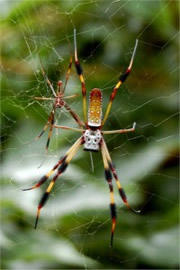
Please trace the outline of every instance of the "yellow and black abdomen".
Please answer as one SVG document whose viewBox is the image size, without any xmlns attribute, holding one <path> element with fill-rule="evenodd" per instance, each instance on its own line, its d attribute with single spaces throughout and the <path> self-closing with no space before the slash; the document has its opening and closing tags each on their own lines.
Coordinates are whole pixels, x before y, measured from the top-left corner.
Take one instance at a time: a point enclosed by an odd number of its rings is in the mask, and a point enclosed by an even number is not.
<svg viewBox="0 0 180 270">
<path fill-rule="evenodd" d="M 93 127 L 99 127 L 101 126 L 102 114 L 102 92 L 97 88 L 95 88 L 91 90 L 89 100 L 88 118 L 88 126 Z"/>
</svg>

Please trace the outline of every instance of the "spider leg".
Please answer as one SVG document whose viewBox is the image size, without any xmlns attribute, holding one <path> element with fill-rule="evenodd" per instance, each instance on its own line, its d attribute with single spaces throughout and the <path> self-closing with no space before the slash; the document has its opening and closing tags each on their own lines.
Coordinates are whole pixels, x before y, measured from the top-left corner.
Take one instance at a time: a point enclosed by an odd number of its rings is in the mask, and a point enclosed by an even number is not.
<svg viewBox="0 0 180 270">
<path fill-rule="evenodd" d="M 61 164 L 58 169 L 55 175 L 51 181 L 46 191 L 43 195 L 40 201 L 38 206 L 36 219 L 34 228 L 36 229 L 40 213 L 41 209 L 45 204 L 53 187 L 55 183 L 55 182 L 59 176 L 63 173 L 64 173 L 67 168 L 67 167 L 72 159 L 75 155 L 83 142 L 83 137 L 82 137 L 78 139 L 74 145 L 73 149 L 71 146 L 71 152 L 70 150 L 68 151 L 69 153 L 64 159 L 61 163 Z"/>
<path fill-rule="evenodd" d="M 51 120 L 49 134 L 48 132 L 48 137 L 46 145 L 46 155 L 48 150 L 49 145 L 52 132 L 54 124 L 54 111 L 53 111 Z"/>
<path fill-rule="evenodd" d="M 76 29 L 74 29 L 74 50 L 75 64 L 77 73 L 79 76 L 79 77 L 81 84 L 82 88 L 83 102 L 83 106 L 84 120 L 86 124 L 87 120 L 87 116 L 86 109 L 87 105 L 86 98 L 86 90 L 85 83 L 83 75 L 83 72 L 82 68 L 78 59 L 77 48 L 76 33 Z"/>
<path fill-rule="evenodd" d="M 113 185 L 112 182 L 112 176 L 108 161 L 106 155 L 106 150 L 104 144 L 104 143 L 102 140 L 101 149 L 102 157 L 105 170 L 105 177 L 108 183 L 110 192 L 110 203 L 111 217 L 112 221 L 111 236 L 111 247 L 113 246 L 113 242 L 114 232 L 116 224 L 116 207 L 114 199 Z"/>
<path fill-rule="evenodd" d="M 105 151 L 106 155 L 106 157 L 110 166 L 110 168 L 114 177 L 114 178 L 116 182 L 117 188 L 118 186 L 119 193 L 125 205 L 134 212 L 139 213 L 140 211 L 141 210 L 136 210 L 131 207 L 128 202 L 127 197 L 124 190 L 121 185 L 120 182 L 120 181 L 117 175 L 116 170 L 113 164 L 108 150 L 106 144 L 104 140 L 103 139 Z"/>
<path fill-rule="evenodd" d="M 67 85 L 68 79 L 69 81 L 69 76 L 71 71 L 72 65 L 72 56 L 70 56 L 69 66 L 66 74 L 66 78 L 63 90 L 62 91 L 62 95 L 64 93 Z"/>
<path fill-rule="evenodd" d="M 23 189 L 23 191 L 26 191 L 34 189 L 39 187 L 46 182 L 49 178 L 62 163 L 66 160 L 66 161 L 70 159 L 68 158 L 71 157 L 71 154 L 74 153 L 79 146 L 80 145 L 82 144 L 82 137 L 80 137 L 70 148 L 66 153 L 58 162 L 47 174 L 42 177 L 41 178 L 35 185 L 29 188 Z"/>
<path fill-rule="evenodd" d="M 64 102 L 64 106 L 66 109 L 72 116 L 78 124 L 81 129 L 84 124 L 79 117 L 70 107 L 66 102 Z"/>
<path fill-rule="evenodd" d="M 81 132 L 81 133 L 86 130 L 76 128 L 68 127 L 69 126 L 64 126 L 54 125 L 54 128 L 58 128 L 66 130 L 71 130 L 77 132 Z"/>
<path fill-rule="evenodd" d="M 48 118 L 48 120 L 46 124 L 41 132 L 34 140 L 38 140 L 44 133 L 52 121 L 52 118 L 54 118 L 54 110 L 52 110 Z"/>
<path fill-rule="evenodd" d="M 48 133 L 48 137 L 45 150 L 45 155 L 47 154 L 49 145 L 52 132 L 52 131 L 54 124 L 54 109 L 53 109 L 49 116 L 48 121 L 41 133 L 40 132 L 39 136 L 36 137 L 35 140 L 39 139 L 43 134 L 50 124 L 50 129 Z M 37 168 L 40 168 L 44 162 L 44 157 L 42 161 L 40 164 Z"/>
<path fill-rule="evenodd" d="M 135 55 L 138 43 L 138 40 L 136 40 L 135 46 L 133 52 L 130 62 L 130 63 L 127 69 L 120 77 L 118 82 L 114 88 L 112 93 L 111 94 L 107 108 L 105 114 L 104 118 L 102 122 L 102 126 L 104 125 L 106 121 L 110 111 L 112 104 L 113 101 L 116 95 L 117 91 L 120 87 L 122 83 L 126 80 L 129 75 L 131 71 L 133 62 Z"/>
<path fill-rule="evenodd" d="M 136 124 L 134 121 L 133 127 L 128 129 L 113 130 L 111 131 L 102 131 L 102 134 L 112 134 L 123 133 L 134 132 L 135 130 Z"/>
<path fill-rule="evenodd" d="M 32 97 L 33 99 L 38 100 L 49 100 L 54 101 L 54 98 L 49 98 L 51 97 L 47 98 L 49 97 Z"/>
<path fill-rule="evenodd" d="M 66 99 L 68 99 L 74 98 L 80 95 L 77 93 L 76 94 L 64 97 L 64 101 Z"/>
<path fill-rule="evenodd" d="M 48 78 L 42 66 L 42 62 L 41 65 L 41 71 L 44 78 L 46 82 L 50 88 L 52 92 L 55 97 L 57 96 L 53 86 L 49 79 Z"/>
</svg>

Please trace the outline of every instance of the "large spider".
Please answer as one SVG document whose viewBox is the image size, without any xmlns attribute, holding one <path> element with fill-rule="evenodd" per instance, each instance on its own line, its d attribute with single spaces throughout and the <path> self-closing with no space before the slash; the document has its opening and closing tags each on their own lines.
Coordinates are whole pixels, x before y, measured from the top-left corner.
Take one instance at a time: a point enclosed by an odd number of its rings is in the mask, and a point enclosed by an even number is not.
<svg viewBox="0 0 180 270">
<path fill-rule="evenodd" d="M 121 185 L 104 139 L 102 135 L 107 134 L 134 132 L 136 123 L 133 124 L 132 128 L 108 131 L 101 131 L 109 114 L 113 101 L 118 90 L 121 84 L 125 81 L 129 74 L 131 70 L 138 42 L 137 39 L 130 62 L 130 63 L 127 69 L 120 77 L 118 82 L 114 88 L 109 101 L 103 120 L 102 119 L 102 92 L 97 88 L 92 89 L 90 93 L 88 113 L 88 118 L 86 112 L 86 91 L 82 68 L 80 65 L 77 54 L 76 31 L 74 29 L 74 50 L 75 64 L 77 72 L 79 76 L 82 87 L 84 120 L 85 129 L 81 128 L 80 129 L 64 126 L 55 125 L 54 128 L 66 129 L 76 131 L 82 133 L 81 137 L 77 139 L 77 140 L 73 145 L 51 170 L 38 181 L 33 187 L 25 189 L 23 190 L 29 190 L 37 188 L 47 181 L 50 176 L 57 170 L 46 191 L 43 195 L 39 203 L 37 213 L 35 224 L 35 229 L 36 229 L 41 209 L 45 204 L 54 185 L 58 177 L 66 170 L 68 165 L 79 149 L 81 145 L 84 145 L 84 150 L 96 152 L 101 151 L 105 172 L 105 177 L 109 186 L 110 194 L 110 206 L 112 223 L 111 234 L 111 247 L 113 244 L 113 240 L 114 232 L 116 224 L 116 207 L 114 199 L 113 185 L 112 180 L 112 175 L 113 175 L 121 197 L 126 206 L 135 212 L 140 212 L 133 209 L 129 204 L 124 190 Z"/>
<path fill-rule="evenodd" d="M 40 138 L 44 133 L 49 126 L 50 124 L 49 134 L 48 132 L 48 137 L 46 145 L 46 155 L 48 150 L 48 149 L 52 132 L 54 126 L 54 122 L 55 114 L 56 109 L 65 107 L 66 109 L 72 116 L 75 120 L 79 126 L 80 128 L 84 125 L 83 124 L 79 117 L 70 107 L 66 102 L 65 100 L 73 98 L 77 96 L 77 94 L 76 94 L 69 96 L 65 96 L 64 98 L 64 93 L 66 88 L 70 73 L 72 65 L 72 57 L 70 57 L 69 66 L 66 74 L 66 78 L 65 83 L 63 88 L 63 84 L 61 80 L 58 81 L 57 85 L 57 89 L 56 93 L 52 84 L 48 78 L 45 72 L 41 66 L 41 71 L 44 78 L 45 78 L 46 82 L 50 88 L 54 97 L 34 97 L 35 100 L 52 101 L 53 101 L 52 107 L 53 107 L 49 115 L 48 120 L 42 131 L 40 133 L 34 140 L 36 140 Z"/>
</svg>

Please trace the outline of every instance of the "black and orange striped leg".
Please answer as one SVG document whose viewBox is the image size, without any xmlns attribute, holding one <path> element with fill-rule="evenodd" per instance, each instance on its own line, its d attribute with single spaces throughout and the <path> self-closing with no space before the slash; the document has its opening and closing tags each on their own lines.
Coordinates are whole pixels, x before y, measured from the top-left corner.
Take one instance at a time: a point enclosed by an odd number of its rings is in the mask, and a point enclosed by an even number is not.
<svg viewBox="0 0 180 270">
<path fill-rule="evenodd" d="M 64 102 L 64 106 L 66 109 L 72 116 L 75 120 L 81 129 L 84 125 L 84 124 L 79 117 L 70 107 L 66 102 Z"/>
<path fill-rule="evenodd" d="M 49 185 L 46 191 L 43 195 L 40 201 L 38 206 L 36 219 L 34 228 L 36 229 L 40 213 L 40 212 L 42 208 L 45 204 L 46 203 L 50 193 L 55 183 L 55 182 L 62 173 L 64 173 L 67 168 L 67 167 L 72 159 L 75 155 L 83 142 L 83 137 L 82 137 L 78 139 L 74 145 L 74 146 L 75 147 L 71 148 L 71 152 L 69 149 L 68 154 L 66 152 L 66 156 L 65 158 L 62 162 L 60 166 L 59 166 L 55 175 Z M 49 177 L 49 174 L 48 175 Z"/>
<path fill-rule="evenodd" d="M 42 131 L 40 133 L 34 140 L 38 140 L 44 133 L 52 121 L 52 120 L 54 117 L 54 111 L 55 110 L 51 111 L 50 116 L 49 114 L 48 120 Z"/>
<path fill-rule="evenodd" d="M 48 132 L 48 137 L 46 145 L 46 155 L 48 150 L 48 149 L 51 137 L 54 124 L 54 111 L 53 109 L 52 117 L 50 125 L 49 134 Z"/>
<path fill-rule="evenodd" d="M 113 242 L 114 234 L 116 223 L 116 207 L 114 199 L 114 193 L 113 191 L 112 176 L 111 172 L 107 159 L 104 144 L 104 143 L 102 140 L 101 149 L 102 157 L 105 170 L 105 177 L 109 186 L 110 194 L 110 207 L 112 223 L 111 234 L 111 247 L 113 246 Z"/>
<path fill-rule="evenodd" d="M 65 171 L 68 165 L 66 161 L 67 160 L 64 160 L 61 165 L 58 169 L 58 171 L 54 177 L 53 178 L 48 187 L 46 191 L 43 195 L 39 203 L 37 213 L 35 224 L 34 228 L 36 229 L 40 213 L 41 208 L 44 206 L 49 196 L 49 194 L 51 191 L 55 183 L 55 182 L 60 175 L 61 174 Z"/>
<path fill-rule="evenodd" d="M 104 145 L 106 157 L 108 162 L 113 175 L 116 182 L 116 184 L 118 188 L 120 196 L 122 199 L 125 205 L 134 212 L 139 213 L 140 213 L 140 210 L 136 210 L 129 205 L 126 194 L 125 193 L 125 192 L 120 183 L 120 181 L 117 175 L 116 170 L 111 159 L 109 152 L 106 145 L 105 141 L 103 140 L 104 141 Z"/>
<path fill-rule="evenodd" d="M 102 127 L 105 123 L 105 121 L 106 121 L 110 111 L 113 101 L 115 98 L 116 94 L 122 83 L 126 80 L 129 75 L 131 71 L 133 62 L 135 55 L 138 43 L 138 40 L 136 40 L 135 46 L 133 52 L 130 62 L 130 63 L 126 71 L 119 77 L 119 81 L 118 82 L 114 88 L 112 93 L 111 93 L 109 101 L 105 114 L 104 118 L 102 122 Z"/>
<path fill-rule="evenodd" d="M 75 64 L 77 73 L 79 76 L 79 77 L 81 84 L 82 89 L 83 103 L 83 111 L 85 124 L 87 121 L 87 114 L 86 109 L 87 105 L 86 96 L 86 90 L 85 83 L 83 75 L 83 71 L 79 61 L 78 59 L 77 48 L 76 33 L 76 29 L 74 29 L 74 50 Z"/>
<path fill-rule="evenodd" d="M 55 171 L 63 162 L 66 158 L 66 155 L 62 157 L 59 161 L 53 168 L 52 170 L 42 177 L 41 178 L 35 185 L 29 188 L 23 189 L 23 191 L 27 191 L 38 188 L 39 187 L 44 184 Z"/>
<path fill-rule="evenodd" d="M 29 188 L 23 189 L 23 191 L 26 191 L 34 189 L 39 187 L 46 182 L 49 178 L 63 162 L 75 151 L 76 151 L 77 147 L 82 144 L 82 137 L 78 139 L 66 153 L 58 162 L 47 174 L 42 177 L 41 178 L 35 185 Z"/>
</svg>

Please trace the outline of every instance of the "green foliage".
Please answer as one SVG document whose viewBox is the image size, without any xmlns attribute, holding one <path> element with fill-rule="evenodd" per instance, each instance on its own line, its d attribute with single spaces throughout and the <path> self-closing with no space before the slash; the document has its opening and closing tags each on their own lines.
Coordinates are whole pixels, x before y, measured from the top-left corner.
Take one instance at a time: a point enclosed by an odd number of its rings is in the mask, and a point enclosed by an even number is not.
<svg viewBox="0 0 180 270">
<path fill-rule="evenodd" d="M 1 155 L 3 168 L 1 181 L 2 197 L 1 201 L 2 231 L 1 235 L 2 261 L 2 269 L 179 269 L 178 230 L 178 101 L 178 2 L 168 1 L 52 1 L 48 1 L 9 1 L 3 2 L 1 25 L 2 39 L 1 45 L 2 75 L 1 90 L 2 136 Z M 49 199 L 42 211 L 37 230 L 33 229 L 38 202 L 46 187 L 23 193 L 21 189 L 28 187 L 39 180 L 48 171 L 80 135 L 71 131 L 54 131 L 48 153 L 41 168 L 37 168 L 43 159 L 47 133 L 36 142 L 32 142 L 45 124 L 52 106 L 51 102 L 36 101 L 32 98 L 39 96 L 51 97 L 51 91 L 46 85 L 40 71 L 40 59 L 54 87 L 59 79 L 64 81 L 69 59 L 73 46 L 73 30 L 75 26 L 77 30 L 78 50 L 84 72 L 88 93 L 92 87 L 99 87 L 103 92 L 103 113 L 106 108 L 110 94 L 121 73 L 128 65 L 136 38 L 140 39 L 131 75 L 118 92 L 104 129 L 111 130 L 129 127 L 136 121 L 138 125 L 134 134 L 105 135 L 105 140 L 130 203 L 135 209 L 141 209 L 141 214 L 137 215 L 129 211 L 123 204 L 120 199 L 114 183 L 115 194 L 118 216 L 113 249 L 109 248 L 111 224 L 109 209 L 109 190 L 104 178 L 104 171 L 100 153 L 93 153 L 94 169 L 92 167 L 89 153 L 80 150 L 63 176 L 58 179 Z M 82 106 L 81 87 L 73 65 L 65 95 L 80 94 L 77 98 L 68 102 L 82 119 Z M 76 127 L 74 120 L 64 110 L 56 116 L 59 124 Z"/>
</svg>

